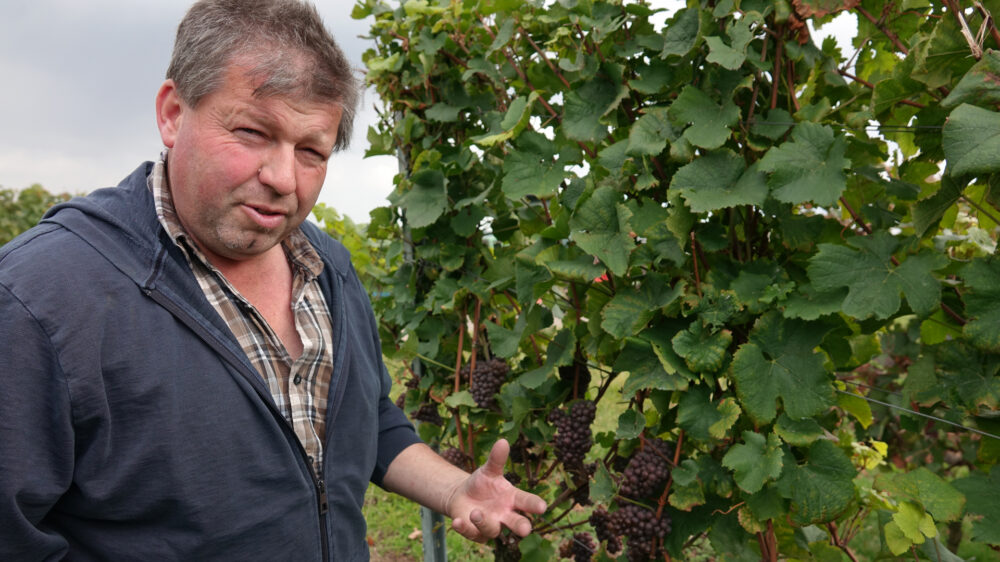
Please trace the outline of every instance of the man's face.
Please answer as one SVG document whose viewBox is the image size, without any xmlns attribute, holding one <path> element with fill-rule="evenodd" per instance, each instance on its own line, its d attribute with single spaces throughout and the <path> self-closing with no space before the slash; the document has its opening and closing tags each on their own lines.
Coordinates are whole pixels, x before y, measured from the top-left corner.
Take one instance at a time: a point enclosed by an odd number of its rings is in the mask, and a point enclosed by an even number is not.
<svg viewBox="0 0 1000 562">
<path fill-rule="evenodd" d="M 335 142 L 342 111 L 339 105 L 281 95 L 262 98 L 253 97 L 254 83 L 244 66 L 235 63 L 229 67 L 223 84 L 192 107 L 182 102 L 171 80 L 166 81 L 157 97 L 157 115 L 163 141 L 170 150 L 168 158 L 168 176 L 175 209 L 183 226 L 199 247 L 216 266 L 258 258 L 272 250 L 307 218 L 317 199 L 325 178 L 327 161 Z"/>
</svg>

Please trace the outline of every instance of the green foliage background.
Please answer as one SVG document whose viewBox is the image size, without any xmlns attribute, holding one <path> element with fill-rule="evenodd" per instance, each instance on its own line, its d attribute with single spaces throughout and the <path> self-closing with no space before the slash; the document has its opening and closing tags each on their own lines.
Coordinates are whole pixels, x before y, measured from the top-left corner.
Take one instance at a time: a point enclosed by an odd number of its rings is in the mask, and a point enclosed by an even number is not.
<svg viewBox="0 0 1000 562">
<path fill-rule="evenodd" d="M 1000 161 L 1000 36 L 988 15 L 1000 13 L 996 0 L 961 8 L 951 0 L 885 2 L 870 0 L 691 0 L 658 28 L 650 22 L 655 12 L 639 0 L 358 0 L 353 17 L 374 17 L 367 75 L 383 102 L 383 120 L 369 131 L 370 154 L 398 154 L 405 164 L 388 207 L 375 210 L 366 236 L 379 246 L 381 266 L 368 272 L 388 356 L 414 365 L 404 403 L 410 413 L 432 409 L 444 421 L 420 424 L 423 437 L 478 460 L 498 436 L 511 440 L 520 485 L 544 495 L 553 505 L 530 539 L 498 541 L 497 558 L 550 559 L 568 532 L 588 530 L 580 503 L 616 508 L 623 461 L 654 436 L 674 443 L 673 474 L 652 509 L 673 519 L 673 531 L 657 547 L 682 560 L 689 544 L 707 545 L 719 559 L 855 559 L 859 532 L 877 529 L 874 552 L 940 560 L 993 551 L 1000 542 L 999 474 L 1000 432 L 1000 262 L 995 259 Z M 617 428 L 597 435 L 591 473 L 559 466 L 552 456 L 549 411 L 582 397 L 619 416 Z M 465 365 L 492 357 L 505 358 L 513 369 L 494 406 L 482 408 L 471 399 Z M 821 24 L 846 8 L 859 16 L 853 53 L 840 53 L 831 40 L 816 49 L 804 22 Z"/>
<path fill-rule="evenodd" d="M 35 184 L 27 188 L 18 190 L 0 188 L 0 245 L 5 244 L 19 234 L 35 225 L 38 221 L 51 206 L 68 199 L 69 195 L 65 194 L 57 195 L 49 193 L 40 184 Z"/>
</svg>

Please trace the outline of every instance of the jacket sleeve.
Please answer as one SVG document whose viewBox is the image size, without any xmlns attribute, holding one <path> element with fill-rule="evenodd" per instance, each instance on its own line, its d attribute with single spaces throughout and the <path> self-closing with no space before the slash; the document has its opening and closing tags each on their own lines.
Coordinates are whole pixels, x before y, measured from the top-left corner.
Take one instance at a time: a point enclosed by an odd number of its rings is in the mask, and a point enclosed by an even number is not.
<svg viewBox="0 0 1000 562">
<path fill-rule="evenodd" d="M 38 560 L 63 558 L 68 548 L 67 540 L 44 527 L 43 519 L 71 484 L 74 464 L 74 443 L 70 399 L 66 378 L 52 344 L 43 326 L 6 286 L 0 284 L 0 417 L 0 522 L 0 560 Z"/>
</svg>

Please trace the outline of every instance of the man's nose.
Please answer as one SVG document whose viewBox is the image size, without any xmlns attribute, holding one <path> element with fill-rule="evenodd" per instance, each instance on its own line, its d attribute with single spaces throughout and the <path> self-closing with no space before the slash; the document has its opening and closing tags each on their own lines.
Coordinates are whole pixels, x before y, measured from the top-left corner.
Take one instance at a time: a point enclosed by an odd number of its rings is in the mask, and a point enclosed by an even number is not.
<svg viewBox="0 0 1000 562">
<path fill-rule="evenodd" d="M 282 195 L 286 195 L 294 192 L 296 188 L 295 157 L 294 147 L 278 145 L 268 151 L 261 164 L 259 175 L 260 181 Z"/>
</svg>

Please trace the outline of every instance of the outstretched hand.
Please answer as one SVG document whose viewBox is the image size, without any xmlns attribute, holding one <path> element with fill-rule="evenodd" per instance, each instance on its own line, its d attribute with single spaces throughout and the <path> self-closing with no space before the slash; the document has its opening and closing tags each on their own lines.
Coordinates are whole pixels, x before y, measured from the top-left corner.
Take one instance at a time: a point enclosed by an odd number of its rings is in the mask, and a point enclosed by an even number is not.
<svg viewBox="0 0 1000 562">
<path fill-rule="evenodd" d="M 466 538 L 480 542 L 496 537 L 504 525 L 523 538 L 532 531 L 532 522 L 526 514 L 543 514 L 547 507 L 546 502 L 538 496 L 518 489 L 504 477 L 504 469 L 510 450 L 507 440 L 501 439 L 493 445 L 486 462 L 455 488 L 447 502 L 446 511 L 453 521 L 451 526 Z"/>
</svg>

